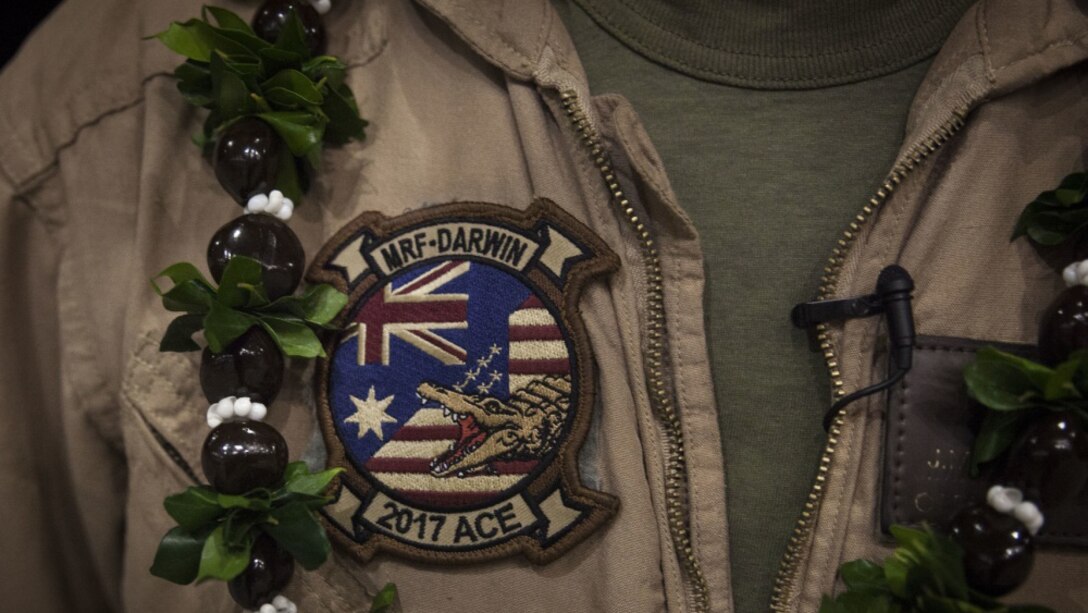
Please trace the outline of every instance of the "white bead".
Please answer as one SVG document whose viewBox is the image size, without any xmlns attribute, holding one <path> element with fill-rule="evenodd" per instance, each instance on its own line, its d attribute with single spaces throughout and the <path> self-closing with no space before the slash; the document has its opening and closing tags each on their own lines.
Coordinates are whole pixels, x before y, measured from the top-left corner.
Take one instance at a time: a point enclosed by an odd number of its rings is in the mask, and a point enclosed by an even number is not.
<svg viewBox="0 0 1088 613">
<path fill-rule="evenodd" d="M 276 608 L 271 604 L 265 604 L 259 609 L 259 613 L 277 613 Z"/>
<path fill-rule="evenodd" d="M 1072 263 L 1065 267 L 1062 273 L 1062 277 L 1068 288 L 1078 284 L 1077 263 Z"/>
<path fill-rule="evenodd" d="M 1007 514 L 1013 511 L 1016 505 L 1015 501 L 1011 499 L 1007 489 L 1000 486 L 994 486 L 999 489 L 991 488 L 992 496 L 988 492 L 987 500 L 991 507 L 1001 513 Z"/>
<path fill-rule="evenodd" d="M 269 201 L 269 197 L 264 194 L 258 194 L 251 197 L 247 203 L 246 210 L 250 213 L 254 213 L 263 212 L 268 207 Z"/>
<path fill-rule="evenodd" d="M 298 610 L 296 605 L 292 602 L 288 601 L 288 605 L 285 609 L 286 613 L 297 613 Z"/>
<path fill-rule="evenodd" d="M 1078 280 L 1083 281 L 1084 277 L 1088 277 L 1088 260 L 1082 260 L 1076 264 L 1076 269 Z"/>
<path fill-rule="evenodd" d="M 276 217 L 283 221 L 288 221 L 292 216 L 294 207 L 293 202 L 289 199 L 285 198 L 282 206 L 279 211 L 275 213 Z"/>
<path fill-rule="evenodd" d="M 251 404 L 249 412 L 249 418 L 258 421 L 262 421 L 265 417 L 267 413 L 267 408 L 264 404 L 255 402 Z"/>
<path fill-rule="evenodd" d="M 319 14 L 323 15 L 327 13 L 331 8 L 331 0 L 310 0 L 313 7 Z"/>
<path fill-rule="evenodd" d="M 252 404 L 250 397 L 240 397 L 234 403 L 234 414 L 239 417 L 245 417 L 251 412 Z"/>
<path fill-rule="evenodd" d="M 1004 488 L 1005 495 L 1011 500 L 1014 506 L 1022 503 L 1024 499 L 1022 491 L 1017 488 L 1012 487 Z"/>
<path fill-rule="evenodd" d="M 278 595 L 273 598 L 272 603 L 277 609 L 282 609 L 286 608 L 288 602 L 289 602 L 287 598 L 282 595 Z"/>
<path fill-rule="evenodd" d="M 987 503 L 993 506 L 997 497 L 1001 495 L 1004 490 L 1003 486 L 999 485 L 992 485 L 988 490 L 986 496 Z"/>
<path fill-rule="evenodd" d="M 216 410 L 218 405 L 214 404 L 209 407 L 207 412 L 206 419 L 209 427 L 213 429 L 222 424 L 223 420 L 218 414 Z"/>
<path fill-rule="evenodd" d="M 1029 530 L 1033 535 L 1037 533 L 1044 523 L 1044 519 L 1042 514 L 1034 503 L 1028 502 L 1022 502 L 1016 506 L 1013 516 L 1027 526 Z"/>
<path fill-rule="evenodd" d="M 233 406 L 235 398 L 236 397 L 230 396 L 219 401 L 219 402 L 216 406 L 216 411 L 219 417 L 225 420 L 229 419 L 234 416 L 234 410 Z"/>
<path fill-rule="evenodd" d="M 268 197 L 268 204 L 264 212 L 272 215 L 276 215 L 282 207 L 285 200 L 281 191 L 273 190 Z"/>
</svg>

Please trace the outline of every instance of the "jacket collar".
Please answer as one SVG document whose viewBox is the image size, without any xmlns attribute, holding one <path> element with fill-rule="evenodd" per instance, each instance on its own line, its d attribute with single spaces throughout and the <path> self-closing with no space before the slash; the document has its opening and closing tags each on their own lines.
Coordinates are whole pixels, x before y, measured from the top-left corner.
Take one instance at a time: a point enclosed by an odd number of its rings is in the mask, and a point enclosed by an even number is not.
<svg viewBox="0 0 1088 613">
<path fill-rule="evenodd" d="M 965 14 L 935 59 L 913 102 L 907 127 L 907 144 L 929 135 L 952 115 L 964 116 L 984 102 L 1004 96 L 1088 59 L 1088 6 L 1081 0 L 1040 0 L 1029 2 L 1014 0 L 980 0 Z"/>
<path fill-rule="evenodd" d="M 1005 95 L 1088 58 L 1088 10 L 1082 0 L 981 0 L 965 14 L 936 58 L 916 96 L 908 123 L 907 144 L 924 137 L 954 114 L 963 116 L 982 102 Z M 486 60 L 517 79 L 552 85 L 573 79 L 571 86 L 584 90 L 585 78 L 570 40 L 548 0 L 416 0 L 449 25 L 462 38 Z"/>
<path fill-rule="evenodd" d="M 440 18 L 460 37 L 487 61 L 518 79 L 529 80 L 539 71 L 548 33 L 557 19 L 549 0 L 416 0 L 420 4 Z"/>
</svg>

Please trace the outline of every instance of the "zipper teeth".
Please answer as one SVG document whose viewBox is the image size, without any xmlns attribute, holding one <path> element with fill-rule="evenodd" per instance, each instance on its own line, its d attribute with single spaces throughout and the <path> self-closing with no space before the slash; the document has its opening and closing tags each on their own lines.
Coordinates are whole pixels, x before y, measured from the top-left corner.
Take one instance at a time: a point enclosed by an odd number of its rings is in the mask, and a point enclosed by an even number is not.
<svg viewBox="0 0 1088 613">
<path fill-rule="evenodd" d="M 963 116 L 957 112 L 951 119 L 942 125 L 927 139 L 908 153 L 906 159 L 895 166 L 883 184 L 843 232 L 825 267 L 817 300 L 828 300 L 834 296 L 841 271 L 849 251 L 863 227 L 889 198 L 906 176 L 923 161 L 942 146 L 964 126 Z M 831 425 L 815 479 L 800 516 L 795 525 L 774 583 L 770 608 L 775 613 L 787 611 L 796 585 L 797 574 L 805 547 L 810 537 L 826 490 L 825 484 L 841 434 L 846 412 L 845 406 L 835 417 Z M 825 359 L 835 399 L 845 396 L 844 381 L 840 370 L 836 349 L 831 340 L 828 324 L 818 324 L 817 329 L 817 341 Z"/>
<path fill-rule="evenodd" d="M 663 425 L 666 440 L 665 461 L 665 503 L 670 535 L 690 585 L 692 602 L 695 611 L 709 611 L 709 590 L 699 562 L 694 553 L 687 517 L 686 457 L 681 422 L 668 388 L 664 358 L 665 315 L 663 285 L 660 261 L 655 242 L 647 228 L 625 195 L 614 174 L 611 158 L 601 144 L 600 138 L 587 119 L 577 94 L 572 89 L 561 92 L 560 98 L 565 111 L 609 189 L 611 203 L 618 208 L 638 237 L 645 274 L 647 301 L 647 345 L 644 364 L 648 377 L 649 397 L 652 409 Z"/>
</svg>

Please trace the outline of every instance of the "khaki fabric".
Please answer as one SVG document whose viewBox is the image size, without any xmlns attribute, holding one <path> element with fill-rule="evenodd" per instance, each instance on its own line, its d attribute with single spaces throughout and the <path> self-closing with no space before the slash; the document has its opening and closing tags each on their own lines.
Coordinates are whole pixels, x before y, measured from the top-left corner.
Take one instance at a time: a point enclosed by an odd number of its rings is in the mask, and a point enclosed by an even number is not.
<svg viewBox="0 0 1088 613">
<path fill-rule="evenodd" d="M 236 611 L 223 586 L 177 587 L 148 575 L 154 548 L 171 523 L 161 506 L 162 497 L 191 483 L 204 433 L 204 401 L 197 384 L 198 355 L 158 354 L 155 342 L 169 319 L 146 284 L 149 277 L 174 260 L 200 261 L 210 234 L 238 213 L 188 140 L 203 118 L 180 100 L 168 73 L 178 61 L 164 48 L 139 38 L 200 12 L 196 1 L 70 0 L 45 24 L 0 78 L 0 313 L 6 316 L 0 338 L 0 498 L 1 602 L 17 611 Z M 663 264 L 671 383 L 684 424 L 689 524 L 714 611 L 731 611 L 720 445 L 700 310 L 704 281 L 697 232 L 678 206 L 652 145 L 631 109 L 613 97 L 589 98 L 582 69 L 561 26 L 545 1 L 490 2 L 370 0 L 338 3 L 328 18 L 331 48 L 351 65 L 349 80 L 371 125 L 368 141 L 330 151 L 313 192 L 291 222 L 310 254 L 361 210 L 395 214 L 432 203 L 474 199 L 525 208 L 535 195 L 552 199 L 603 238 L 621 256 L 621 271 L 585 291 L 581 308 L 600 370 L 599 429 L 583 458 L 601 489 L 620 498 L 620 512 L 611 523 L 556 562 L 539 568 L 517 558 L 478 566 L 434 567 L 382 558 L 364 567 L 339 551 L 319 572 L 298 574 L 286 593 L 305 611 L 359 611 L 377 586 L 396 581 L 405 611 L 687 611 L 691 586 L 670 539 L 665 512 L 662 430 L 649 405 L 644 368 L 645 278 L 634 234 L 608 202 L 608 190 L 561 108 L 557 89 L 575 90 L 615 159 L 618 178 L 656 237 Z M 968 116 L 964 130 L 909 177 L 850 253 L 837 291 L 844 295 L 869 287 L 879 267 L 900 258 L 912 271 L 928 261 L 936 272 L 920 276 L 917 306 L 921 332 L 1020 342 L 1031 338 L 1034 317 L 1057 288 L 1057 280 L 1024 245 L 1006 245 L 1008 223 L 1026 200 L 1083 162 L 1088 20 L 1075 2 L 988 1 L 968 14 L 933 67 L 915 103 L 902 161 L 957 109 Z M 820 593 L 831 590 L 839 561 L 878 550 L 873 492 L 879 449 L 876 412 L 857 410 L 846 424 L 824 485 L 826 495 L 787 595 L 790 610 L 813 611 Z M 310 448 L 315 428 L 307 364 L 293 364 L 270 422 L 285 433 L 295 458 Z M 1067 576 L 1084 576 L 1088 565 L 1081 554 L 1045 555 L 1026 592 L 1066 610 L 1085 606 L 1086 596 Z M 848 390 L 874 378 L 875 322 L 857 322 L 834 333 Z M 253 7 L 236 1 L 226 6 L 244 13 Z"/>
</svg>

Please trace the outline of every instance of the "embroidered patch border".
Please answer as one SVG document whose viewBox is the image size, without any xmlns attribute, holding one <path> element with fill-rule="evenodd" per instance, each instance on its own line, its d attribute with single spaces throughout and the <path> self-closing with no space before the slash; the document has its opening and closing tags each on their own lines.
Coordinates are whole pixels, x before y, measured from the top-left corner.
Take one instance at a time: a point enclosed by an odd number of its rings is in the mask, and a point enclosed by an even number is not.
<svg viewBox="0 0 1088 613">
<path fill-rule="evenodd" d="M 321 512 L 334 540 L 365 563 L 380 551 L 424 562 L 459 563 L 487 561 L 521 553 L 539 565 L 556 559 L 607 521 L 619 507 L 617 498 L 582 485 L 577 457 L 587 432 L 596 397 L 595 363 L 577 304 L 586 281 L 617 270 L 620 261 L 594 233 L 550 201 L 538 198 L 524 211 L 494 204 L 470 202 L 435 205 L 392 218 L 373 212 L 364 213 L 338 232 L 317 255 L 307 277 L 312 283 L 330 283 L 349 295 L 349 303 L 337 323 L 344 332 L 325 346 L 329 358 L 318 361 L 316 382 L 319 414 L 330 465 L 343 467 L 336 501 Z M 502 329 L 506 343 L 479 344 L 491 332 Z M 416 402 L 405 404 L 406 390 L 414 390 Z"/>
</svg>

